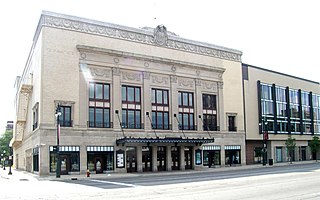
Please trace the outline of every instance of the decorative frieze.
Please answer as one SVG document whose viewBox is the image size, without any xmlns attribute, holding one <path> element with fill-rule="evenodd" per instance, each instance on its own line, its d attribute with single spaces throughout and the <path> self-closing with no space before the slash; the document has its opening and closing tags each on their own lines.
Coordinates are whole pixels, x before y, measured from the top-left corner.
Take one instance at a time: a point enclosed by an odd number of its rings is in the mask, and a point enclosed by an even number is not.
<svg viewBox="0 0 320 200">
<path fill-rule="evenodd" d="M 215 92 L 217 92 L 217 82 L 202 81 L 202 89 L 205 90 Z"/>
<path fill-rule="evenodd" d="M 90 72 L 92 76 L 92 77 L 101 78 L 110 78 L 111 70 L 100 68 L 98 68 L 90 67 Z"/>
<path fill-rule="evenodd" d="M 153 84 L 160 85 L 169 85 L 169 79 L 168 77 L 160 76 L 153 75 L 151 76 L 152 82 Z"/>
<path fill-rule="evenodd" d="M 196 85 L 195 84 L 194 80 L 188 79 L 179 78 L 178 81 L 178 85 L 181 87 L 192 88 Z"/>
<path fill-rule="evenodd" d="M 178 50 L 215 57 L 228 60 L 236 61 L 240 62 L 241 58 L 242 52 L 235 50 L 210 44 L 189 40 L 173 35 L 167 34 L 166 28 L 162 25 L 158 26 L 154 31 L 143 29 L 137 29 L 123 26 L 86 19 L 48 12 L 43 12 L 40 22 L 38 27 L 37 34 L 39 34 L 41 26 L 45 26 L 69 30 L 104 36 L 113 38 L 117 38 L 151 45 L 160 46 L 172 49 Z"/>
<path fill-rule="evenodd" d="M 139 73 L 130 72 L 126 71 L 123 71 L 122 74 L 122 80 L 127 80 L 132 81 L 141 82 L 141 74 Z"/>
</svg>

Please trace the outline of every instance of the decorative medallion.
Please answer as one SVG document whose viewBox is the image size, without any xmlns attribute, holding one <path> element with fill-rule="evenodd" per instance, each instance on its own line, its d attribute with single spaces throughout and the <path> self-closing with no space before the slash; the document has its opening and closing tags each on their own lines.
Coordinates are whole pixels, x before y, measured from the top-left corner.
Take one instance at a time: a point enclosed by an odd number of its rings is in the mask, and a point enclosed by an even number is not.
<svg viewBox="0 0 320 200">
<path fill-rule="evenodd" d="M 168 39 L 167 30 L 165 26 L 163 25 L 159 25 L 155 28 L 154 33 L 154 43 L 160 46 L 166 46 L 167 44 Z"/>
<path fill-rule="evenodd" d="M 119 58 L 114 58 L 114 63 L 119 63 Z"/>
</svg>

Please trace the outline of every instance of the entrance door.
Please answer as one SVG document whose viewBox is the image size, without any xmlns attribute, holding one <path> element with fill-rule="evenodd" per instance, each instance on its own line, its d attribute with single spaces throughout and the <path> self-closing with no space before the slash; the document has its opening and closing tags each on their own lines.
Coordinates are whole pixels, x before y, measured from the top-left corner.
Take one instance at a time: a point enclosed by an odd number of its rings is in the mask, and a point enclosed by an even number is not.
<svg viewBox="0 0 320 200">
<path fill-rule="evenodd" d="M 276 161 L 278 162 L 282 162 L 283 161 L 282 156 L 282 147 L 276 147 Z"/>
<path fill-rule="evenodd" d="M 180 161 L 179 163 L 180 159 L 179 152 L 179 147 L 171 147 L 171 151 L 172 163 L 172 170 L 179 170 L 180 168 Z"/>
<path fill-rule="evenodd" d="M 158 146 L 157 157 L 157 165 L 158 171 L 165 171 L 166 169 L 166 147 L 160 146 L 159 148 Z"/>
<path fill-rule="evenodd" d="M 152 155 L 151 148 L 149 147 L 142 147 L 142 162 L 143 172 L 148 172 L 152 171 Z"/>
<path fill-rule="evenodd" d="M 127 147 L 126 149 L 127 167 L 127 172 L 131 173 L 132 172 L 137 172 L 136 153 L 136 147 Z"/>
<path fill-rule="evenodd" d="M 103 173 L 103 166 L 102 168 L 103 164 L 103 161 L 101 157 L 95 157 L 95 170 L 97 174 L 102 173 Z"/>
<path fill-rule="evenodd" d="M 214 167 L 215 163 L 215 152 L 214 151 L 210 151 L 208 155 L 208 164 L 209 168 Z"/>
<path fill-rule="evenodd" d="M 60 155 L 61 165 L 61 175 L 66 175 L 68 174 L 69 162 L 68 164 L 69 159 L 68 161 L 68 156 L 66 155 Z"/>
<path fill-rule="evenodd" d="M 185 147 L 185 169 L 192 169 L 192 147 Z"/>
</svg>

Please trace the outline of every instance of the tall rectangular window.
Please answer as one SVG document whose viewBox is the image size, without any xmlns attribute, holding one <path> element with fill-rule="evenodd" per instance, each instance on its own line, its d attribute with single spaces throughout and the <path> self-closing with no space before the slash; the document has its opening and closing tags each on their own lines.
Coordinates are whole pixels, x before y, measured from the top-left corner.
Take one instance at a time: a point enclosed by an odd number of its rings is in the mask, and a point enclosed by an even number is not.
<svg viewBox="0 0 320 200">
<path fill-rule="evenodd" d="M 180 125 L 179 129 L 188 130 L 194 130 L 196 129 L 194 123 L 194 103 L 193 93 L 189 92 L 179 92 L 178 95 L 179 114 L 179 119 Z"/>
<path fill-rule="evenodd" d="M 276 96 L 277 114 L 276 112 L 277 120 L 277 132 L 280 133 L 288 133 L 288 117 L 287 112 L 286 89 L 282 87 L 276 86 Z"/>
<path fill-rule="evenodd" d="M 219 129 L 217 125 L 217 111 L 216 107 L 217 107 L 216 99 L 216 95 L 204 94 L 202 95 L 203 109 L 203 130 L 218 131 Z"/>
<path fill-rule="evenodd" d="M 272 85 L 265 84 L 261 84 L 261 108 L 262 118 L 264 122 L 262 123 L 266 123 L 267 120 L 267 126 L 262 126 L 264 132 L 266 130 L 270 131 L 273 131 L 274 117 L 275 113 L 274 112 L 274 102 L 272 96 Z"/>
<path fill-rule="evenodd" d="M 89 127 L 104 128 L 109 128 L 111 127 L 110 118 L 110 86 L 109 84 L 101 83 L 90 82 L 89 85 Z"/>
<path fill-rule="evenodd" d="M 291 90 L 293 89 L 289 90 L 290 108 L 291 114 L 290 118 L 291 117 L 290 121 L 291 125 L 291 132 L 294 133 L 300 133 L 300 117 L 299 100 L 299 95 L 298 90 Z"/>
<path fill-rule="evenodd" d="M 316 134 L 320 134 L 320 95 L 315 94 L 311 95 L 313 96 L 313 110 L 314 126 L 314 133 Z"/>
<path fill-rule="evenodd" d="M 151 91 L 152 97 L 152 128 L 155 129 L 169 129 L 169 99 L 168 90 L 156 89 L 152 89 L 152 93 Z"/>
<path fill-rule="evenodd" d="M 39 123 L 38 125 L 39 115 L 39 103 L 37 102 L 33 108 L 33 117 L 32 130 L 34 130 L 38 127 Z"/>
<path fill-rule="evenodd" d="M 311 110 L 310 103 L 310 94 L 307 92 L 301 92 L 301 99 L 302 113 L 302 117 L 303 129 L 302 131 L 307 134 L 310 134 L 311 132 L 311 117 L 310 108 Z"/>
<path fill-rule="evenodd" d="M 140 87 L 130 86 L 122 86 L 122 124 L 123 128 L 138 129 L 142 128 L 141 119 L 141 89 Z"/>
<path fill-rule="evenodd" d="M 59 116 L 59 120 L 60 126 L 65 127 L 70 127 L 72 126 L 71 115 L 71 106 L 60 106 L 61 115 Z"/>
</svg>

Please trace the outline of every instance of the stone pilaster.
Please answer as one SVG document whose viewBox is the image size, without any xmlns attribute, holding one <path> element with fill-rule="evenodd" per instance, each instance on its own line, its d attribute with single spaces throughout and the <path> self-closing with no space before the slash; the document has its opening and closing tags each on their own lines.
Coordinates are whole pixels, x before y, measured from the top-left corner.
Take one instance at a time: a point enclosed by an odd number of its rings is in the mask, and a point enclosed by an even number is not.
<svg viewBox="0 0 320 200">
<path fill-rule="evenodd" d="M 225 116 L 226 118 L 224 110 L 224 104 L 223 87 L 223 82 L 218 82 L 218 107 L 219 105 L 218 110 L 219 116 L 218 116 L 220 128 L 220 131 L 224 132 L 225 130 L 226 132 Z"/>
</svg>

